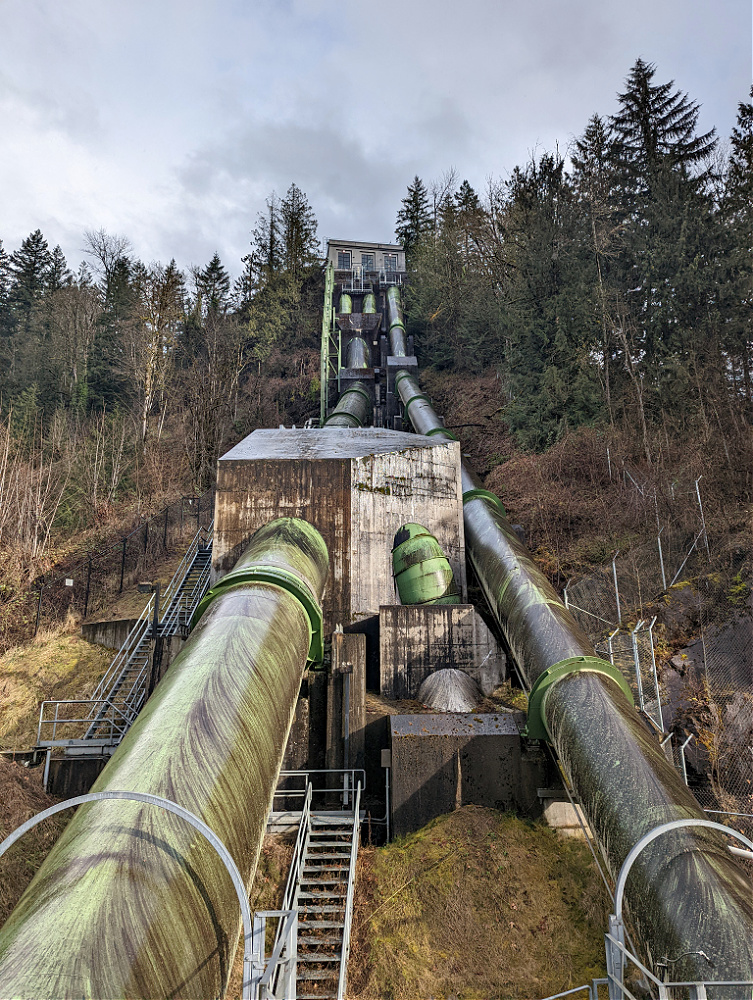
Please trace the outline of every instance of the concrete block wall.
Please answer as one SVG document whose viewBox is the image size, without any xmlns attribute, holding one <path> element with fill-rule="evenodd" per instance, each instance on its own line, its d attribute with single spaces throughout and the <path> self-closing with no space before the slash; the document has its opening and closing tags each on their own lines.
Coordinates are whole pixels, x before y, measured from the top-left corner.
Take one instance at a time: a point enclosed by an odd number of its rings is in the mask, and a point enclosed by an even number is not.
<svg viewBox="0 0 753 1000">
<path fill-rule="evenodd" d="M 391 550 L 395 532 L 408 521 L 421 522 L 435 535 L 445 552 L 465 596 L 465 559 L 459 443 L 377 428 L 306 430 L 256 430 L 219 460 L 216 492 L 213 581 L 231 568 L 257 528 L 278 516 L 304 517 L 322 533 L 330 553 L 331 571 L 323 600 L 325 632 L 376 614 L 381 605 L 396 603 L 391 565 Z"/>
<path fill-rule="evenodd" d="M 416 699 L 422 681 L 435 670 L 452 668 L 464 671 L 476 679 L 484 694 L 489 695 L 506 677 L 506 657 L 496 639 L 472 605 L 400 606 L 400 605 L 380 607 L 380 694 L 391 699 Z"/>
<path fill-rule="evenodd" d="M 522 744 L 520 733 L 525 721 L 522 713 L 425 715 L 424 714 L 391 716 L 391 817 L 394 836 L 401 836 L 421 827 L 434 818 L 470 803 L 503 810 L 512 809 L 525 815 L 539 815 L 542 809 L 537 790 L 547 782 L 547 760 L 535 751 L 529 754 Z"/>
</svg>

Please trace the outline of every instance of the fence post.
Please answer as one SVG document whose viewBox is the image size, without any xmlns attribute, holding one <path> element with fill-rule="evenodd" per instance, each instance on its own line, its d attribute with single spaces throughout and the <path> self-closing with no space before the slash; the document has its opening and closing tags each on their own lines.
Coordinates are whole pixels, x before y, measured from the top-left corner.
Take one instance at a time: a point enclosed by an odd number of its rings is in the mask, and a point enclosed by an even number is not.
<svg viewBox="0 0 753 1000">
<path fill-rule="evenodd" d="M 616 560 L 620 550 L 617 550 L 612 558 L 613 579 L 616 601 L 618 624 L 622 625 L 620 602 L 616 566 Z"/>
<path fill-rule="evenodd" d="M 606 451 L 608 467 L 610 483 L 612 480 L 612 469 L 611 462 L 610 449 L 607 445 Z"/>
<path fill-rule="evenodd" d="M 163 549 L 167 548 L 168 517 L 169 513 L 169 504 L 165 509 L 165 514 L 163 534 Z"/>
<path fill-rule="evenodd" d="M 86 586 L 84 603 L 83 618 L 87 617 L 90 592 L 90 587 L 92 567 L 92 557 L 90 553 L 88 558 L 88 562 Z"/>
<path fill-rule="evenodd" d="M 659 531 L 657 538 L 660 562 L 663 590 L 666 592 L 667 588 L 662 545 L 660 536 L 664 529 L 662 526 Z"/>
<path fill-rule="evenodd" d="M 34 635 L 36 635 L 39 629 L 41 613 L 42 597 L 44 587 L 44 583 L 40 588 L 39 592 L 37 610 Z"/>
<path fill-rule="evenodd" d="M 610 661 L 614 666 L 614 652 L 612 643 L 615 636 L 619 633 L 620 629 L 618 627 L 609 635 L 608 640 L 608 648 Z"/>
<path fill-rule="evenodd" d="M 699 476 L 695 483 L 696 493 L 700 511 L 702 527 L 707 555 L 708 561 L 711 562 L 709 545 L 704 515 L 699 487 L 698 485 L 703 476 Z"/>
<path fill-rule="evenodd" d="M 649 634 L 651 650 L 652 664 L 652 669 L 657 703 L 658 719 L 662 733 L 664 731 L 663 716 L 657 670 L 653 637 L 653 628 L 658 616 L 654 616 L 649 625 Z"/>
<path fill-rule="evenodd" d="M 201 496 L 199 496 L 197 502 L 197 518 L 196 527 L 197 533 L 200 528 L 201 504 Z"/>
<path fill-rule="evenodd" d="M 126 555 L 127 536 L 123 538 L 122 548 L 121 565 L 120 577 L 119 592 L 121 594 L 123 589 L 124 573 Z"/>
<path fill-rule="evenodd" d="M 636 632 L 644 625 L 643 620 L 640 620 L 631 634 L 634 662 L 639 700 L 640 710 L 645 711 L 645 704 L 640 665 L 640 658 L 638 649 Z"/>
<path fill-rule="evenodd" d="M 563 599 L 565 607 L 569 610 L 568 595 L 568 589 L 571 581 L 568 581 L 563 591 Z"/>
<path fill-rule="evenodd" d="M 144 553 L 146 553 L 148 545 L 149 524 L 149 520 L 147 519 L 144 524 Z"/>
</svg>

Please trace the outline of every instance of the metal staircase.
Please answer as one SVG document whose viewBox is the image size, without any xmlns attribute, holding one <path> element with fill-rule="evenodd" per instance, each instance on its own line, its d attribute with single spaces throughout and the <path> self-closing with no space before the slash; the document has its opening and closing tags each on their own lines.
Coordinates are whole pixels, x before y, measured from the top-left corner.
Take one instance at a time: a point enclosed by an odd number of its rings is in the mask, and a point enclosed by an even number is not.
<svg viewBox="0 0 753 1000">
<path fill-rule="evenodd" d="M 155 594 L 151 595 L 149 601 L 89 700 L 73 701 L 46 701 L 41 706 L 37 745 L 44 748 L 62 747 L 69 756 L 88 756 L 112 753 L 138 715 L 154 686 L 153 667 L 153 652 L 155 639 L 187 634 L 192 614 L 209 587 L 213 524 L 206 529 L 201 528 L 194 537 L 165 591 L 163 603 L 164 610 L 157 623 L 155 636 L 154 611 Z"/>
<path fill-rule="evenodd" d="M 337 774 L 343 777 L 343 787 L 337 790 L 342 808 L 311 811 L 312 785 L 307 784 L 290 871 L 281 910 L 273 913 L 278 918 L 292 913 L 297 915 L 295 940 L 281 941 L 285 932 L 281 920 L 272 955 L 286 954 L 278 970 L 260 954 L 257 958 L 258 977 L 251 994 L 256 1000 L 291 999 L 289 986 L 285 988 L 284 981 L 290 981 L 289 963 L 292 957 L 295 964 L 295 1000 L 342 1000 L 345 996 L 357 857 L 361 819 L 360 805 L 363 771 L 346 771 L 340 772 L 310 772 L 319 775 Z M 331 797 L 335 789 L 314 790 L 313 794 L 327 793 Z M 256 915 L 265 920 L 271 912 Z M 290 792 L 282 790 L 279 794 L 284 796 Z"/>
<path fill-rule="evenodd" d="M 347 816 L 312 813 L 298 882 L 292 905 L 298 912 L 298 1000 L 325 998 L 335 999 L 343 996 L 352 909 L 352 899 L 359 832 L 357 822 Z M 348 925 L 347 946 L 345 929 L 347 920 Z"/>
</svg>

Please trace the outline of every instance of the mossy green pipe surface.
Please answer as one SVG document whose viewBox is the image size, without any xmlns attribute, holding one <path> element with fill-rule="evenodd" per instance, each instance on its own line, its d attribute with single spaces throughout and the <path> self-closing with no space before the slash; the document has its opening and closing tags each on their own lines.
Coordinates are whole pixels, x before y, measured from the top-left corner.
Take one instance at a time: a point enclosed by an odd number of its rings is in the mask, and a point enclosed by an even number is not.
<svg viewBox="0 0 753 1000">
<path fill-rule="evenodd" d="M 369 292 L 364 295 L 362 305 L 362 314 L 376 314 L 376 298 L 373 292 Z"/>
<path fill-rule="evenodd" d="M 540 724 L 563 764 L 614 879 L 632 846 L 659 823 L 705 815 L 634 709 L 611 665 L 599 660 L 592 645 L 514 531 L 499 500 L 484 490 L 472 470 L 463 462 L 464 524 L 467 553 L 493 614 L 508 643 L 522 677 L 538 697 Z M 753 896 L 749 879 L 727 849 L 724 839 L 713 830 L 686 828 L 656 840 L 636 859 L 626 889 L 627 908 L 639 931 L 639 945 L 658 975 L 666 958 L 671 978 L 677 980 L 753 980 Z M 416 432 L 450 438 L 417 382 L 407 371 L 396 375 L 395 385 Z M 749 989 L 709 988 L 709 997 L 737 1000 L 752 996 Z M 577 658 L 582 659 L 582 670 L 569 669 Z"/>
<path fill-rule="evenodd" d="M 406 334 L 403 318 L 399 287 L 390 285 L 387 290 L 386 294 L 390 347 L 391 355 L 397 357 L 406 357 L 407 353 Z"/>
<path fill-rule="evenodd" d="M 460 604 L 460 597 L 449 562 L 436 538 L 422 525 L 408 522 L 395 535 L 392 553 L 393 573 L 402 605 L 447 604 Z"/>
<path fill-rule="evenodd" d="M 111 998 L 216 998 L 224 995 L 240 927 L 239 909 L 232 883 L 216 853 L 192 827 L 175 816 L 150 806 L 112 801 L 81 806 L 0 932 L 0 995 L 5 1000 L 107 1000 Z M 249 885 L 252 880 L 310 646 L 310 613 L 290 590 L 269 582 L 239 581 L 217 594 L 92 790 L 136 790 L 169 798 L 199 816 L 223 841 Z M 237 566 L 247 571 L 256 563 L 279 568 L 295 576 L 320 601 L 328 569 L 328 554 L 320 534 L 305 522 L 285 518 L 259 529 Z"/>
<path fill-rule="evenodd" d="M 339 314 L 348 314 L 352 313 L 352 299 L 350 295 L 346 293 L 342 293 L 339 302 Z"/>
<path fill-rule="evenodd" d="M 368 422 L 372 409 L 372 402 L 370 392 L 361 381 L 355 383 L 343 392 L 337 404 L 325 421 L 323 426 L 344 428 L 365 426 Z"/>
</svg>

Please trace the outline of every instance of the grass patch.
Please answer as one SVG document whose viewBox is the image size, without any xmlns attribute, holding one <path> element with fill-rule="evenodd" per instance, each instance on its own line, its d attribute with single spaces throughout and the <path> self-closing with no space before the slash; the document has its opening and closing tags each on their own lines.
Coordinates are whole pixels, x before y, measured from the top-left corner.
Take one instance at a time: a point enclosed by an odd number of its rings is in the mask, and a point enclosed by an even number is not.
<svg viewBox="0 0 753 1000">
<path fill-rule="evenodd" d="M 53 699 L 62 700 L 89 697 L 113 657 L 113 651 L 88 643 L 75 634 L 67 634 L 62 629 L 51 632 L 40 632 L 33 642 L 26 646 L 13 648 L 0 656 L 0 698 L 3 708 L 0 718 L 0 749 L 29 749 L 36 741 L 40 701 Z"/>
<path fill-rule="evenodd" d="M 609 901 L 586 846 L 575 839 L 562 838 L 544 824 L 535 824 L 485 808 L 470 806 L 438 819 L 416 833 L 374 852 L 363 852 L 349 972 L 349 995 L 366 1000 L 414 1000 L 419 997 L 477 1000 L 530 998 L 576 987 L 605 974 L 603 944 Z"/>
</svg>

